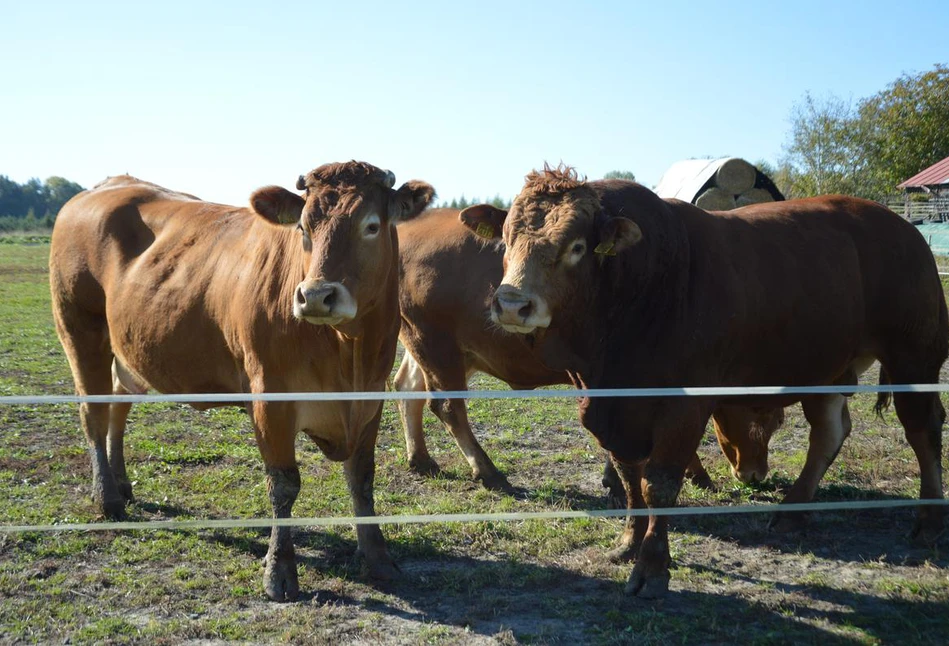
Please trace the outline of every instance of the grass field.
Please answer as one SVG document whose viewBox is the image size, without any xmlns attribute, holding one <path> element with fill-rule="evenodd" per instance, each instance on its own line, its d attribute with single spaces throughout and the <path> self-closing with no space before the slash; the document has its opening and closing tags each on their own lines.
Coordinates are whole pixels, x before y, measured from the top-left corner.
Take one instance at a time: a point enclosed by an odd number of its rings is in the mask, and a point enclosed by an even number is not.
<svg viewBox="0 0 949 646">
<path fill-rule="evenodd" d="M 626 597 L 621 591 L 630 567 L 612 565 L 601 558 L 620 532 L 620 520 L 542 521 L 388 526 L 382 529 L 404 574 L 394 583 L 373 586 L 361 577 L 352 528 L 295 530 L 302 596 L 293 604 L 267 602 L 260 579 L 269 530 L 227 530 L 0 534 L 0 643 L 218 643 L 506 644 L 529 643 L 598 644 L 801 644 L 944 644 L 949 638 L 949 543 L 922 550 L 906 539 L 914 512 L 907 510 L 828 513 L 815 516 L 804 533 L 770 533 L 765 516 L 678 517 L 672 521 L 671 550 L 675 562 L 669 597 L 654 603 Z M 579 424 L 571 400 L 478 400 L 470 403 L 471 418 L 487 451 L 520 492 L 512 495 L 485 491 L 471 481 L 467 464 L 434 416 L 425 417 L 430 445 L 444 472 L 428 480 L 408 473 L 396 409 L 387 402 L 377 451 L 376 508 L 382 514 L 603 508 L 599 449 Z M 125 450 L 137 500 L 129 509 L 131 520 L 270 516 L 263 471 L 247 417 L 235 408 L 199 413 L 181 405 L 133 406 Z M 0 406 L 0 524 L 63 523 L 98 519 L 90 498 L 90 468 L 75 406 Z M 0 394 L 70 394 L 74 388 L 51 321 L 47 280 L 48 242 L 39 237 L 0 245 Z M 857 395 L 851 403 L 855 429 L 817 494 L 820 501 L 917 497 L 917 464 L 891 411 L 882 422 L 871 414 L 873 395 Z M 685 485 L 681 504 L 718 505 L 778 501 L 803 465 L 807 428 L 798 406 L 772 442 L 772 476 L 755 489 L 734 482 L 710 434 L 699 451 L 719 489 L 713 494 Z M 314 444 L 301 437 L 298 447 L 303 483 L 294 516 L 350 516 L 350 503 L 340 465 L 325 460 Z M 472 388 L 500 389 L 498 381 L 477 377 Z"/>
</svg>

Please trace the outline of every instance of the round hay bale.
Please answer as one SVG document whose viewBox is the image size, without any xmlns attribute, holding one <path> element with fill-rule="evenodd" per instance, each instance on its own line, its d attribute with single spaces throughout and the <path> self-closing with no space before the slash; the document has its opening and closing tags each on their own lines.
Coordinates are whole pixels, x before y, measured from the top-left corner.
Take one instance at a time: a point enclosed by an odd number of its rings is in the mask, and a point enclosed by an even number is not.
<svg viewBox="0 0 949 646">
<path fill-rule="evenodd" d="M 757 169 L 751 164 L 740 158 L 730 158 L 720 165 L 715 175 L 715 185 L 728 193 L 734 195 L 742 193 L 754 187 L 757 177 Z"/>
<path fill-rule="evenodd" d="M 736 202 L 739 207 L 757 203 L 770 202 L 774 201 L 773 197 L 769 191 L 763 188 L 752 188 L 742 193 L 736 197 Z"/>
<path fill-rule="evenodd" d="M 716 187 L 712 187 L 704 191 L 696 198 L 695 205 L 705 210 L 720 211 L 734 209 L 736 206 L 736 202 L 732 194 Z"/>
</svg>

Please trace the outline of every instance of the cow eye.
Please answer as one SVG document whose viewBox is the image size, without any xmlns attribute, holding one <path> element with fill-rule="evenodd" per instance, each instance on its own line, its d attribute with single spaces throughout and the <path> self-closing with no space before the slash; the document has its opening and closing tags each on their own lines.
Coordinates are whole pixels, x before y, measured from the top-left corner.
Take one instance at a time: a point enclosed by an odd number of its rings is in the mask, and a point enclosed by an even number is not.
<svg viewBox="0 0 949 646">
<path fill-rule="evenodd" d="M 586 250 L 586 242 L 582 239 L 576 239 L 567 247 L 568 251 L 564 255 L 562 260 L 566 263 L 567 266 L 573 266 L 580 262 L 584 255 Z"/>
<path fill-rule="evenodd" d="M 378 216 L 373 215 L 366 219 L 364 226 L 364 235 L 367 237 L 374 237 L 379 233 L 381 226 Z"/>
<path fill-rule="evenodd" d="M 302 240 L 304 251 L 310 252 L 312 245 L 312 243 L 302 223 L 298 222 L 295 228 L 300 232 Z"/>
</svg>

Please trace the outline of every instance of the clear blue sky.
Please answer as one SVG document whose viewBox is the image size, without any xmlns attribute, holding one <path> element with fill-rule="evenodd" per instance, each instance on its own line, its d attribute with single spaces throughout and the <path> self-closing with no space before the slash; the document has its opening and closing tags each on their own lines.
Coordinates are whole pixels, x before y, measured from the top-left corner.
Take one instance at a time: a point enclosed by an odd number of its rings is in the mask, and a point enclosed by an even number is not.
<svg viewBox="0 0 949 646">
<path fill-rule="evenodd" d="M 442 198 L 517 194 L 525 174 L 545 161 L 569 163 L 593 179 L 610 170 L 629 170 L 651 187 L 671 163 L 689 157 L 731 155 L 776 161 L 787 138 L 789 109 L 806 92 L 857 99 L 876 93 L 901 74 L 924 71 L 949 60 L 949 1 L 687 2 L 370 2 L 57 2 L 0 0 L 0 172 L 19 182 L 58 174 L 88 187 L 107 176 L 125 172 L 214 201 L 243 204 L 253 188 L 273 183 L 291 187 L 299 174 L 328 161 L 360 159 L 394 170 L 399 181 L 417 177 L 433 183 Z"/>
</svg>

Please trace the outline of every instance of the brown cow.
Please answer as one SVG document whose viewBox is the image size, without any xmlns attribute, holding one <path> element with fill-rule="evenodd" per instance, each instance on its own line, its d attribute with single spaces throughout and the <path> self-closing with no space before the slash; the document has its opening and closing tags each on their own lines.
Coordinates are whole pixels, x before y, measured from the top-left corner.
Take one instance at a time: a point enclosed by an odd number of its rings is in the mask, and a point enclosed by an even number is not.
<svg viewBox="0 0 949 646">
<path fill-rule="evenodd" d="M 838 195 L 755 205 L 715 214 L 676 200 L 665 201 L 636 183 L 617 181 L 584 182 L 569 167 L 530 173 L 503 226 L 506 272 L 492 303 L 492 317 L 506 329 L 536 336 L 548 366 L 567 369 L 578 384 L 590 388 L 635 387 L 852 384 L 869 359 L 879 359 L 883 378 L 896 383 L 934 383 L 949 352 L 947 309 L 932 254 L 914 227 L 877 203 Z M 676 398 L 592 398 L 583 402 L 582 422 L 611 454 L 626 487 L 630 507 L 674 506 L 685 470 L 719 397 Z M 941 430 L 946 414 L 935 393 L 895 393 L 896 411 L 920 465 L 922 499 L 942 499 Z M 645 597 L 660 596 L 668 590 L 670 557 L 664 516 L 627 522 L 616 558 L 637 559 L 625 590 Z M 827 469 L 845 436 L 844 395 L 826 394 L 800 398 L 815 438 L 820 438 L 818 467 Z M 913 534 L 932 541 L 942 529 L 943 509 L 921 506 Z M 748 396 L 734 399 L 737 404 L 775 403 Z M 888 398 L 880 396 L 878 411 Z"/>
<path fill-rule="evenodd" d="M 394 174 L 360 162 L 323 165 L 297 181 L 303 197 L 272 185 L 251 195 L 252 209 L 213 204 L 127 176 L 114 177 L 68 201 L 57 218 L 51 241 L 50 278 L 55 323 L 80 395 L 98 395 L 116 392 L 235 393 L 383 390 L 394 359 L 399 325 L 396 221 L 418 215 L 433 198 L 433 187 L 414 180 L 393 191 Z M 329 458 L 343 463 L 356 515 L 373 515 L 374 450 L 382 402 L 254 402 L 247 405 L 266 470 L 268 490 L 276 519 L 289 517 L 301 484 L 293 444 L 299 431 L 308 434 Z M 121 446 L 130 404 L 85 404 L 80 405 L 81 420 L 91 454 L 94 496 L 106 517 L 121 518 L 132 495 Z M 273 527 L 263 579 L 267 594 L 274 600 L 293 599 L 299 591 L 290 527 Z M 388 577 L 395 571 L 378 526 L 357 526 L 358 545 L 373 576 Z"/>
<path fill-rule="evenodd" d="M 463 391 L 473 373 L 482 372 L 501 380 L 516 389 L 530 389 L 542 386 L 571 383 L 565 371 L 548 369 L 538 357 L 529 338 L 507 332 L 491 321 L 490 299 L 503 274 L 503 244 L 477 236 L 463 223 L 470 219 L 489 224 L 490 233 L 502 223 L 507 212 L 484 203 L 464 210 L 436 209 L 399 226 L 400 252 L 400 301 L 402 320 L 400 339 L 406 351 L 393 384 L 398 391 Z M 715 410 L 714 419 L 719 438 L 737 476 L 740 469 L 753 473 L 767 472 L 767 444 L 758 444 L 769 439 L 784 418 L 778 413 L 722 404 Z M 464 399 L 433 399 L 429 407 L 450 432 L 472 468 L 474 477 L 490 489 L 506 489 L 510 486 L 472 434 Z M 421 474 L 434 474 L 440 469 L 428 452 L 423 433 L 422 416 L 425 402 L 421 400 L 399 400 L 410 467 Z M 625 493 L 610 462 L 602 482 L 625 507 Z M 711 487 L 711 481 L 696 454 L 687 472 L 699 486 Z"/>
</svg>

